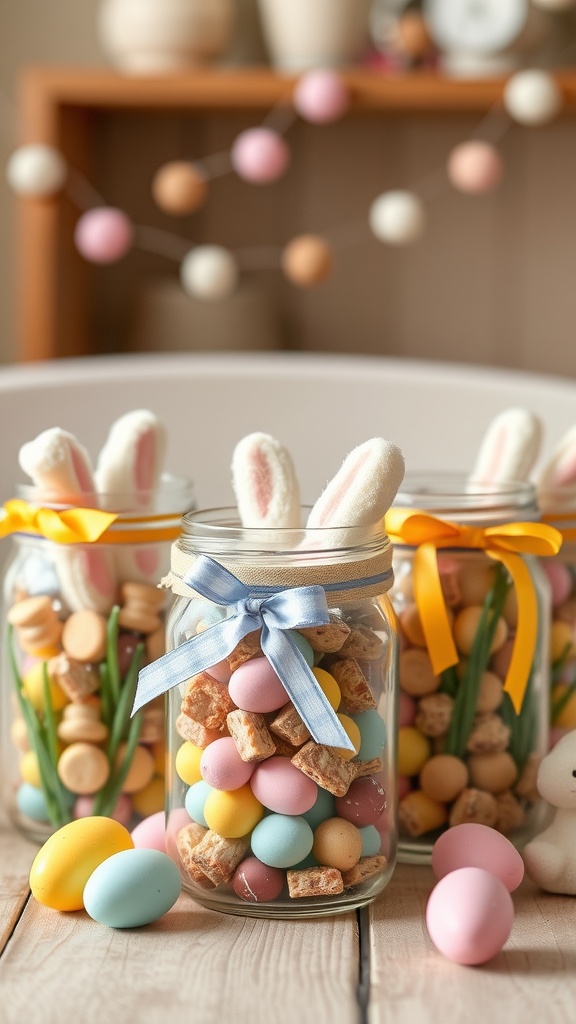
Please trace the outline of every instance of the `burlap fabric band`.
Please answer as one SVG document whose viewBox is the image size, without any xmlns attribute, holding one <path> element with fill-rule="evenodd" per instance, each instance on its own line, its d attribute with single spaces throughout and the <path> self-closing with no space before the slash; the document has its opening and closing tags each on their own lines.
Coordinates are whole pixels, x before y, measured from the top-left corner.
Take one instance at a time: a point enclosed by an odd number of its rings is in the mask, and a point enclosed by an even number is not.
<svg viewBox="0 0 576 1024">
<path fill-rule="evenodd" d="M 393 583 L 392 564 L 392 547 L 388 543 L 381 551 L 364 559 L 306 565 L 269 564 L 263 565 L 245 564 L 219 556 L 216 560 L 248 587 L 276 587 L 284 589 L 314 585 L 330 587 L 327 596 L 329 605 L 341 605 L 381 594 L 389 590 Z M 183 582 L 193 566 L 196 554 L 184 551 L 176 541 L 171 548 L 171 568 L 169 574 L 161 580 L 161 586 L 172 591 L 175 595 L 193 598 L 200 596 Z M 332 589 L 337 584 L 342 584 L 342 589 Z"/>
</svg>

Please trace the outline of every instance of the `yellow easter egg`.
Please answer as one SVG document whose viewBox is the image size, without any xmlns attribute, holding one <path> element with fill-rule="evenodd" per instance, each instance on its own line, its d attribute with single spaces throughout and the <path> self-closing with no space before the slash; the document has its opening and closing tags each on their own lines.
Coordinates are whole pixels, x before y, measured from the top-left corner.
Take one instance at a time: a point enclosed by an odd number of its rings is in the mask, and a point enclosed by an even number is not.
<svg viewBox="0 0 576 1024">
<path fill-rule="evenodd" d="M 558 715 L 556 715 L 552 724 L 557 727 L 562 728 L 572 729 L 576 728 L 576 693 L 573 693 L 564 706 Z M 557 684 L 552 691 L 552 705 L 558 702 L 566 692 L 567 688 L 565 684 Z"/>
<path fill-rule="evenodd" d="M 41 789 L 42 787 L 41 778 L 38 763 L 38 758 L 35 750 L 29 750 L 22 757 L 19 765 L 21 777 L 23 781 L 36 788 Z"/>
<path fill-rule="evenodd" d="M 181 746 L 178 751 L 175 758 L 175 767 L 178 775 L 187 785 L 192 785 L 202 779 L 202 775 L 200 769 L 200 762 L 203 752 L 202 748 L 196 746 L 189 741 L 185 741 Z"/>
<path fill-rule="evenodd" d="M 319 668 L 313 668 L 312 672 L 319 684 L 331 707 L 336 711 L 340 704 L 341 700 L 341 691 L 335 678 L 330 673 L 323 669 Z"/>
<path fill-rule="evenodd" d="M 165 786 L 163 777 L 156 776 L 142 789 L 138 792 L 133 794 L 132 799 L 132 805 L 137 814 L 144 818 L 156 813 L 164 810 L 165 796 Z"/>
<path fill-rule="evenodd" d="M 400 775 L 411 776 L 419 774 L 431 754 L 430 741 L 417 728 L 410 726 L 400 727 L 398 734 L 398 771 Z"/>
<path fill-rule="evenodd" d="M 359 727 L 353 719 L 344 714 L 338 714 L 337 716 L 345 732 L 354 746 L 354 750 L 342 748 L 333 748 L 343 759 L 350 760 L 358 754 L 361 744 L 361 735 Z"/>
<path fill-rule="evenodd" d="M 549 659 L 552 664 L 562 657 L 570 659 L 574 658 L 574 632 L 572 627 L 569 623 L 558 620 L 551 623 L 550 638 L 550 650 Z"/>
<path fill-rule="evenodd" d="M 37 854 L 30 871 L 30 885 L 33 896 L 42 904 L 55 910 L 72 911 L 83 909 L 83 890 L 91 874 L 102 862 L 114 854 L 135 847 L 129 831 L 117 821 L 106 817 L 95 816 L 77 819 L 62 827 L 49 838 Z"/>
<path fill-rule="evenodd" d="M 44 661 L 36 661 L 23 677 L 23 686 L 25 693 L 37 712 L 42 712 L 44 708 Z M 54 711 L 61 711 L 68 702 L 68 698 L 64 692 L 60 687 L 53 679 L 49 678 L 49 690 Z"/>
<path fill-rule="evenodd" d="M 204 817 L 209 828 L 224 838 L 239 838 L 248 834 L 256 826 L 263 816 L 264 810 L 263 806 L 255 797 L 249 785 L 246 784 L 238 789 L 231 791 L 214 790 L 208 797 L 204 805 Z"/>
</svg>

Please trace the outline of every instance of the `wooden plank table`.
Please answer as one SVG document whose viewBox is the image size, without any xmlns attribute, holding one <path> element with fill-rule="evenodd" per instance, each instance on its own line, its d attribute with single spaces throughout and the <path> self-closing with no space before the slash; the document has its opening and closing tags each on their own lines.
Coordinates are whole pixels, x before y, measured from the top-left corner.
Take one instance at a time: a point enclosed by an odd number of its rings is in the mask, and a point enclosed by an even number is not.
<svg viewBox="0 0 576 1024">
<path fill-rule="evenodd" d="M 400 1024 L 515 1024 L 544 1021 L 548 1024 L 573 1024 L 576 1019 L 576 900 L 542 893 L 526 881 L 515 896 L 516 917 L 512 934 L 503 951 L 491 963 L 475 969 L 452 964 L 435 950 L 424 927 L 424 907 L 434 881 L 429 868 L 399 865 L 391 884 L 373 906 L 358 913 L 298 923 L 259 920 L 222 915 L 200 908 L 185 894 L 163 919 L 145 928 L 122 931 L 99 926 L 83 912 L 61 914 L 42 907 L 28 893 L 28 871 L 37 849 L 0 821 L 0 1021 L 4 1024 L 45 1024 L 78 1019 L 87 1024 L 111 1020 L 120 1024 L 228 1024 Z"/>
</svg>

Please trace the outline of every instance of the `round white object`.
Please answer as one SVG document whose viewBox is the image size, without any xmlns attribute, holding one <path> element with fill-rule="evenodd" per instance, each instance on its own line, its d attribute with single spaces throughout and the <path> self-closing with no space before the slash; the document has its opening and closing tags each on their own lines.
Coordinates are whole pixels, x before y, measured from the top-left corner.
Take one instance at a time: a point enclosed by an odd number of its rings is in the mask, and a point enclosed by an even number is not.
<svg viewBox="0 0 576 1024">
<path fill-rule="evenodd" d="M 424 207 L 421 201 L 413 192 L 396 190 L 383 193 L 375 199 L 370 208 L 369 215 L 369 222 L 372 232 L 380 241 L 394 245 L 406 245 L 415 241 L 423 232 L 425 225 L 426 217 Z"/>
<path fill-rule="evenodd" d="M 529 0 L 424 0 L 424 15 L 433 40 L 441 50 L 486 55 L 499 52 L 511 46 L 521 34 L 526 26 L 530 7 Z"/>
<path fill-rule="evenodd" d="M 6 168 L 6 177 L 9 185 L 16 194 L 41 197 L 52 195 L 59 191 L 64 184 L 67 174 L 67 164 L 61 154 L 54 148 L 44 144 L 30 144 L 21 147 L 14 151 L 8 161 Z"/>
<path fill-rule="evenodd" d="M 212 301 L 217 301 L 225 298 L 232 294 L 238 281 L 239 269 L 235 258 L 226 248 L 216 245 L 197 246 L 188 252 L 181 264 L 180 275 L 182 285 L 187 293 L 197 298 Z"/>
<path fill-rule="evenodd" d="M 546 72 L 538 69 L 527 69 L 514 74 L 508 81 L 505 87 L 503 97 L 504 105 L 510 117 L 522 124 L 530 126 L 542 125 L 552 120 L 558 113 L 562 106 L 562 94 L 553 77 Z"/>
</svg>

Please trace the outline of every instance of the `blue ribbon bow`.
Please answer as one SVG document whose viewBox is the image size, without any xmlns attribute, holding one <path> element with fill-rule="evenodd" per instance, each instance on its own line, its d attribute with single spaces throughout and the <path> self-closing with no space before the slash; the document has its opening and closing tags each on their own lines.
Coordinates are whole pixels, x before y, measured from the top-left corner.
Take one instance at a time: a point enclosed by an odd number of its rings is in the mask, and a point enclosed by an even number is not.
<svg viewBox="0 0 576 1024">
<path fill-rule="evenodd" d="M 248 633 L 261 628 L 261 649 L 287 691 L 287 697 L 291 700 L 315 741 L 328 746 L 354 750 L 353 745 L 299 649 L 286 630 L 329 624 L 329 615 L 325 592 L 321 586 L 308 586 L 291 589 L 247 587 L 217 561 L 200 554 L 183 583 L 215 604 L 233 608 L 232 615 L 191 638 L 140 671 L 132 714 L 155 697 L 225 659 Z"/>
</svg>

